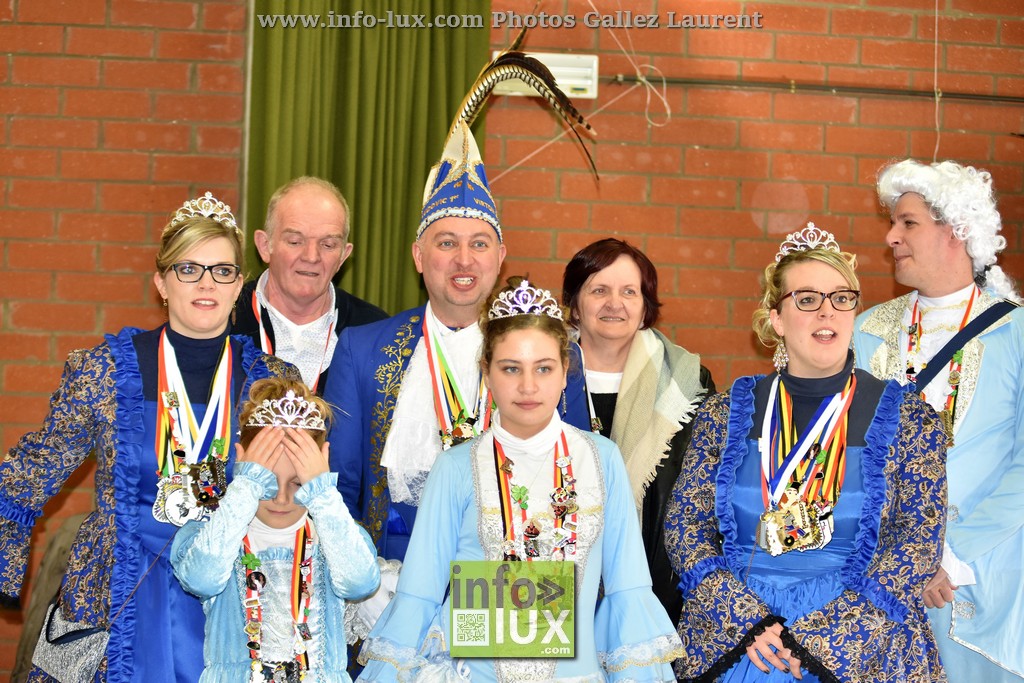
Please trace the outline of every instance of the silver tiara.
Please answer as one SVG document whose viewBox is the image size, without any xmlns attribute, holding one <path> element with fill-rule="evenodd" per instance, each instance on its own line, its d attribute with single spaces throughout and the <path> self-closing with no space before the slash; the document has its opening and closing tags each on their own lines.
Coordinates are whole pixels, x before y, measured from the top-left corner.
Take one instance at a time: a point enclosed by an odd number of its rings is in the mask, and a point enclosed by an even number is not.
<svg viewBox="0 0 1024 683">
<path fill-rule="evenodd" d="M 809 222 L 806 227 L 797 232 L 788 234 L 785 241 L 783 241 L 775 258 L 776 263 L 791 253 L 816 249 L 822 249 L 840 253 L 841 249 L 833 234 L 815 226 L 813 222 Z"/>
<path fill-rule="evenodd" d="M 171 229 L 189 220 L 199 217 L 210 218 L 227 228 L 238 230 L 235 219 L 231 212 L 231 207 L 213 196 L 208 190 L 203 197 L 198 198 L 187 201 L 183 206 L 176 211 L 171 221 Z"/>
<path fill-rule="evenodd" d="M 552 296 L 549 290 L 534 288 L 524 278 L 514 290 L 501 292 L 493 302 L 488 313 L 488 319 L 493 320 L 529 314 L 534 315 L 542 315 L 559 320 L 563 320 L 562 310 L 557 301 Z"/>
<path fill-rule="evenodd" d="M 294 390 L 288 390 L 283 397 L 275 399 L 264 399 L 260 405 L 251 413 L 246 423 L 245 427 L 291 427 L 314 431 L 325 431 L 325 423 L 322 415 L 316 404 L 303 398 L 296 396 Z"/>
</svg>

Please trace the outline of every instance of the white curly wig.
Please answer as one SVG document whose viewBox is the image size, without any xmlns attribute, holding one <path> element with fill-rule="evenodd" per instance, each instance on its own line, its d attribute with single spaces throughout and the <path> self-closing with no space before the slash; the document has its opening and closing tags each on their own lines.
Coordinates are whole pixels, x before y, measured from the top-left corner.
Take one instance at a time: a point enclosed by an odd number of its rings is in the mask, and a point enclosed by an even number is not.
<svg viewBox="0 0 1024 683">
<path fill-rule="evenodd" d="M 998 296 L 1020 302 L 1012 281 L 996 263 L 997 255 L 1006 247 L 1006 239 L 1000 233 L 1002 225 L 992 187 L 991 175 L 986 171 L 948 161 L 926 164 L 907 159 L 887 166 L 880 171 L 877 182 L 877 190 L 880 201 L 891 213 L 900 197 L 908 191 L 920 195 L 930 210 L 933 220 L 949 225 L 955 237 L 966 243 L 966 250 L 972 261 L 975 280 L 980 286 L 988 287 Z"/>
</svg>

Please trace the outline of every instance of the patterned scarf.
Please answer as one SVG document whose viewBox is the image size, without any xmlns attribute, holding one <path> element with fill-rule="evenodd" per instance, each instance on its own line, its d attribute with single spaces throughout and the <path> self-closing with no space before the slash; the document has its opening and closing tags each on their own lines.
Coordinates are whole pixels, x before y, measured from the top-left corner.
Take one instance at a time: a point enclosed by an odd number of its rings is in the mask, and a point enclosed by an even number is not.
<svg viewBox="0 0 1024 683">
<path fill-rule="evenodd" d="M 672 439 L 683 423 L 691 419 L 704 398 L 705 390 L 700 383 L 700 357 L 674 344 L 656 329 L 639 330 L 632 342 L 624 369 L 613 418 L 611 438 L 621 450 L 629 477 L 636 507 L 640 511 L 646 489 L 655 478 L 658 465 L 666 455 Z"/>
</svg>

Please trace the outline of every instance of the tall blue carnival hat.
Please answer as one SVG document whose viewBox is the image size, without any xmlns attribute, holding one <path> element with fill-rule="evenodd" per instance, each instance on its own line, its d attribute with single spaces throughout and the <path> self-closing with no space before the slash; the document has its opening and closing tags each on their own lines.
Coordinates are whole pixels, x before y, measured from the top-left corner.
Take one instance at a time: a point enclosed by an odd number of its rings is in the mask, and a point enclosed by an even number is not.
<svg viewBox="0 0 1024 683">
<path fill-rule="evenodd" d="M 576 126 L 581 126 L 593 136 L 593 130 L 564 93 L 558 87 L 553 76 L 544 64 L 517 50 L 526 34 L 525 28 L 510 47 L 483 68 L 464 99 L 453 122 L 440 161 L 431 170 L 425 185 L 421 218 L 416 235 L 417 240 L 437 220 L 450 216 L 481 219 L 493 227 L 502 242 L 502 234 L 494 200 L 489 187 L 479 149 L 470 128 L 495 86 L 502 81 L 517 78 L 534 88 L 569 127 L 585 152 L 593 173 L 597 176 L 596 166 Z"/>
<path fill-rule="evenodd" d="M 468 124 L 457 119 L 448 139 L 440 162 L 431 169 L 425 186 L 421 219 L 416 235 L 417 240 L 431 224 L 444 217 L 455 216 L 480 219 L 487 223 L 496 231 L 499 241 L 502 241 L 502 233 L 494 201 L 490 191 L 478 146 Z"/>
</svg>

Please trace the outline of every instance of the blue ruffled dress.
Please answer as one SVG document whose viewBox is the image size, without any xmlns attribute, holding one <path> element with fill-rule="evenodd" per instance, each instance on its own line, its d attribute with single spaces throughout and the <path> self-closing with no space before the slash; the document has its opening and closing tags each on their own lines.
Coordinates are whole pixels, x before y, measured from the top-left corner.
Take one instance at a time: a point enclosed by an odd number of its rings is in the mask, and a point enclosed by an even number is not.
<svg viewBox="0 0 1024 683">
<path fill-rule="evenodd" d="M 537 447 L 515 450 L 514 438 L 501 430 L 500 417 L 489 431 L 440 455 L 429 476 L 396 594 L 367 639 L 359 660 L 369 660 L 358 681 L 497 681 L 546 680 L 585 683 L 607 681 L 674 681 L 670 663 L 679 654 L 678 641 L 664 609 L 653 594 L 636 511 L 621 455 L 612 441 L 563 424 L 556 416 L 537 438 Z M 565 428 L 580 507 L 579 535 L 576 559 L 575 658 L 509 660 L 477 658 L 452 661 L 447 649 L 451 638 L 448 586 L 452 560 L 493 560 L 501 558 L 502 526 L 490 485 L 494 480 L 493 433 L 501 433 L 500 441 L 511 460 L 534 471 L 548 471 L 554 442 Z M 597 606 L 599 585 L 603 579 L 604 595 Z M 531 501 L 547 499 L 531 490 Z M 531 503 L 530 514 L 545 515 Z"/>
<path fill-rule="evenodd" d="M 790 622 L 819 609 L 845 591 L 840 574 L 844 565 L 853 553 L 865 496 L 862 461 L 864 431 L 859 429 L 860 434 L 850 434 L 846 451 L 846 472 L 840 499 L 833 512 L 834 526 L 832 540 L 823 548 L 801 552 L 790 552 L 774 557 L 755 544 L 758 521 L 765 508 L 760 487 L 761 465 L 757 439 L 748 439 L 747 451 L 736 474 L 732 503 L 736 524 L 736 551 L 750 557 L 746 585 L 757 594 L 774 615 L 784 615 Z M 822 398 L 833 395 L 835 381 L 798 379 L 786 376 L 785 382 L 793 398 L 798 428 L 804 428 L 814 410 Z M 724 681 L 792 681 L 794 677 L 772 667 L 768 675 L 754 667 L 748 657 L 744 657 L 725 674 Z M 802 680 L 812 683 L 821 680 L 811 672 L 804 670 Z M 760 431 L 761 424 L 755 419 L 754 431 Z M 856 425 L 859 421 L 854 417 L 851 421 Z"/>
<path fill-rule="evenodd" d="M 773 556 L 756 545 L 757 522 L 764 509 L 757 444 L 774 376 L 738 378 L 730 391 L 711 398 L 701 410 L 684 471 L 674 489 L 666 520 L 666 546 L 679 576 L 684 605 L 678 628 L 686 652 L 675 664 L 679 679 L 701 681 L 791 681 L 792 675 L 773 668 L 765 675 L 750 663 L 744 648 L 765 627 L 782 622 L 784 643 L 801 658 L 803 681 L 945 681 L 935 643 L 927 623 L 921 596 L 924 584 L 938 566 L 945 512 L 944 435 L 936 414 L 917 396 L 858 370 L 856 391 L 849 414 L 845 481 L 835 509 L 833 539 L 823 548 Z M 809 380 L 783 375 L 793 399 L 797 431 L 801 433 L 823 398 L 841 391 L 852 370 L 852 358 L 843 371 L 829 378 Z"/>
</svg>

